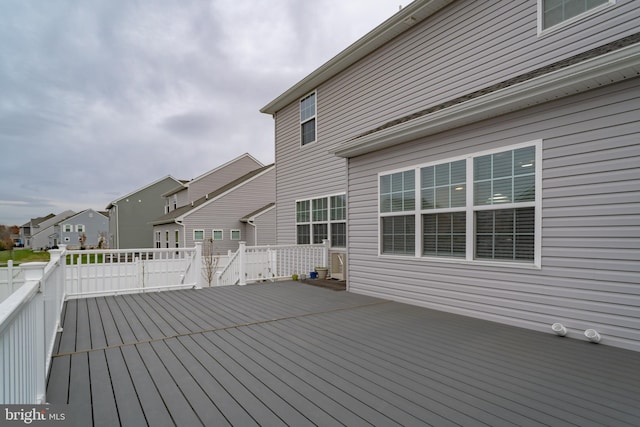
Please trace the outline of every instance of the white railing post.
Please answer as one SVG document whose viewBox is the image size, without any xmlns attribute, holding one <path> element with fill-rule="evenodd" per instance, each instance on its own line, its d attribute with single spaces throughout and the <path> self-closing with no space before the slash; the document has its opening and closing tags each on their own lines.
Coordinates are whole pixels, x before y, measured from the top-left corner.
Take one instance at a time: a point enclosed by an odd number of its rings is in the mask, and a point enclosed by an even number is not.
<svg viewBox="0 0 640 427">
<path fill-rule="evenodd" d="M 202 242 L 196 242 L 195 245 L 194 266 L 195 281 L 195 285 L 196 289 L 200 289 L 202 287 L 201 284 L 203 275 L 202 268 Z"/>
<path fill-rule="evenodd" d="M 239 261 L 239 285 L 246 285 L 246 242 L 242 241 L 239 244 L 238 263 Z"/>
<path fill-rule="evenodd" d="M 25 357 L 33 357 L 35 361 L 34 367 L 35 371 L 35 385 L 36 403 L 41 404 L 45 403 L 46 397 L 46 365 L 47 367 L 46 335 L 44 305 L 44 297 L 43 293 L 45 289 L 43 277 L 47 262 L 31 262 L 21 264 L 21 268 L 24 270 L 25 283 L 31 281 L 39 281 L 39 287 L 38 294 L 34 299 L 35 325 L 36 323 L 34 348 L 31 355 L 25 355 Z"/>
<path fill-rule="evenodd" d="M 50 255 L 50 264 L 58 263 L 58 267 L 60 270 L 61 290 L 63 295 L 59 295 L 61 303 L 56 309 L 56 316 L 58 323 L 57 332 L 62 332 L 62 312 L 64 301 L 64 295 L 66 292 L 66 259 L 62 259 L 63 256 L 66 256 L 66 249 L 67 245 L 61 244 L 63 245 L 59 245 L 59 249 L 54 249 L 49 251 Z"/>
<path fill-rule="evenodd" d="M 326 239 L 323 240 L 322 261 L 322 266 L 325 267 L 329 268 L 328 262 L 329 258 L 329 253 L 330 241 Z"/>
<path fill-rule="evenodd" d="M 13 260 L 8 260 L 7 263 L 7 272 L 8 276 L 7 277 L 8 295 L 12 294 L 15 290 L 13 286 L 14 281 L 13 280 Z"/>
</svg>

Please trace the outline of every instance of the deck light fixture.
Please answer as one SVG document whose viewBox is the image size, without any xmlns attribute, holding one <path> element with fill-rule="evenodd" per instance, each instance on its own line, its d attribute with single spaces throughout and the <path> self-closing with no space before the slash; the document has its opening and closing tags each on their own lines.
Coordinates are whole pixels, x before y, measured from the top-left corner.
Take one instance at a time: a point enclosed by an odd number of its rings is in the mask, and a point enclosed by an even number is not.
<svg viewBox="0 0 640 427">
<path fill-rule="evenodd" d="M 565 326 L 560 323 L 554 323 L 551 328 L 557 335 L 561 336 L 565 336 L 567 333 Z"/>
<path fill-rule="evenodd" d="M 590 341 L 595 343 L 599 343 L 601 339 L 600 335 L 596 330 L 592 329 L 587 329 L 584 333 L 585 337 Z"/>
</svg>

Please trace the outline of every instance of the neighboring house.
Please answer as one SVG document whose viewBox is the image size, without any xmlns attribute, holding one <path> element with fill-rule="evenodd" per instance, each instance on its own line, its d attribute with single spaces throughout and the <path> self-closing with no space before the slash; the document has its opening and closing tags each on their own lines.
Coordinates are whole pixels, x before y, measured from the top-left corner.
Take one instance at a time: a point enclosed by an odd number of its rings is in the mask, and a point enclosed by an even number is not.
<svg viewBox="0 0 640 427">
<path fill-rule="evenodd" d="M 494 1 L 490 2 L 419 0 L 407 6 L 260 110 L 275 116 L 277 180 L 277 243 L 306 242 L 326 233 L 324 201 L 329 195 L 347 194 L 348 287 L 351 291 L 547 332 L 555 322 L 564 324 L 570 337 L 585 339 L 586 329 L 598 330 L 604 343 L 640 351 L 640 76 L 640 2 L 630 0 L 578 2 L 563 0 Z"/>
<path fill-rule="evenodd" d="M 32 248 L 31 243 L 31 238 L 32 230 L 35 230 L 37 233 L 37 226 L 42 222 L 51 218 L 55 217 L 55 214 L 51 213 L 44 217 L 33 218 L 28 222 L 20 226 L 20 238 L 24 247 L 28 248 Z"/>
<path fill-rule="evenodd" d="M 42 221 L 31 227 L 31 248 L 35 250 L 41 250 L 51 248 L 57 246 L 62 243 L 56 225 L 62 221 L 76 214 L 75 212 L 68 210 Z"/>
<path fill-rule="evenodd" d="M 195 243 L 213 239 L 216 252 L 225 253 L 229 250 L 236 251 L 240 241 L 253 241 L 257 238 L 263 244 L 276 243 L 261 236 L 273 235 L 274 224 L 267 221 L 275 219 L 269 212 L 267 205 L 275 200 L 275 165 L 268 165 L 257 168 L 241 176 L 214 188 L 208 193 L 184 206 L 180 206 L 152 222 L 155 247 L 161 248 L 170 247 L 193 247 Z"/>
<path fill-rule="evenodd" d="M 150 248 L 154 246 L 153 238 L 153 227 L 149 224 L 163 212 L 165 201 L 162 195 L 182 185 L 180 181 L 170 176 L 165 177 L 143 187 L 111 202 L 107 207 L 109 214 L 109 248 L 116 249 Z"/>
<path fill-rule="evenodd" d="M 264 165 L 249 154 L 246 153 L 187 182 L 184 182 L 179 186 L 164 194 L 165 202 L 165 214 L 180 207 L 185 206 L 203 197 L 213 189 L 219 188 L 236 179 Z"/>
<path fill-rule="evenodd" d="M 108 248 L 108 243 L 109 221 L 108 216 L 92 209 L 88 209 L 63 220 L 56 225 L 56 231 L 59 236 L 59 242 L 68 246 L 69 249 L 76 249 L 81 248 L 81 236 L 85 235 L 84 248 Z"/>
<path fill-rule="evenodd" d="M 254 246 L 273 245 L 276 241 L 276 232 L 275 228 L 276 218 L 275 202 L 272 202 L 248 214 L 239 220 L 241 222 L 248 225 L 246 228 L 245 239 L 247 246 Z"/>
</svg>

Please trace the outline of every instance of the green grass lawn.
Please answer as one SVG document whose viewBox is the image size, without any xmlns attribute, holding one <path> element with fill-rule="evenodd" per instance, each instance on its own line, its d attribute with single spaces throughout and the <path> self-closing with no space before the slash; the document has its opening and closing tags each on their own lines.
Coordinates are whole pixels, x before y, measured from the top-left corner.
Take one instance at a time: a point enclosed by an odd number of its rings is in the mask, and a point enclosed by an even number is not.
<svg viewBox="0 0 640 427">
<path fill-rule="evenodd" d="M 50 258 L 49 253 L 45 251 L 39 252 L 35 252 L 29 249 L 15 249 L 12 251 L 0 251 L 0 266 L 6 266 L 9 259 L 13 259 L 14 263 L 14 266 L 23 263 L 27 262 L 42 261 L 48 262 Z"/>
</svg>

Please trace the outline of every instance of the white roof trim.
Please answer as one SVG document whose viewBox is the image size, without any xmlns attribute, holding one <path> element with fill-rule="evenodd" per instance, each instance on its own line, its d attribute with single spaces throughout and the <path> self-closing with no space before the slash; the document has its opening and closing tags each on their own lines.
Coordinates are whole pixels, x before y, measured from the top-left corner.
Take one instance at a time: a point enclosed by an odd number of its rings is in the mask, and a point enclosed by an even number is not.
<svg viewBox="0 0 640 427">
<path fill-rule="evenodd" d="M 337 156 L 346 158 L 353 157 L 438 133 L 453 128 L 501 115 L 545 102 L 571 95 L 640 75 L 640 44 L 635 44 L 549 73 L 452 106 L 378 131 L 343 143 L 331 152 Z"/>
<path fill-rule="evenodd" d="M 115 205 L 120 201 L 148 188 L 168 178 L 170 178 L 174 180 L 178 185 L 182 185 L 182 183 L 171 175 L 167 175 L 142 187 L 114 200 L 107 206 L 107 210 L 113 205 Z"/>
<path fill-rule="evenodd" d="M 412 2 L 334 57 L 321 66 L 281 95 L 262 108 L 259 112 L 273 114 L 315 89 L 321 84 L 347 68 L 385 44 L 417 23 L 429 17 L 454 0 L 417 0 Z"/>
<path fill-rule="evenodd" d="M 213 198 L 209 199 L 204 203 L 194 208 L 175 218 L 175 221 L 179 221 L 184 222 L 184 219 L 189 216 L 212 203 L 223 197 L 254 180 L 275 169 L 275 164 L 261 172 L 255 175 L 250 178 L 243 181 L 237 185 L 218 195 Z"/>
</svg>

